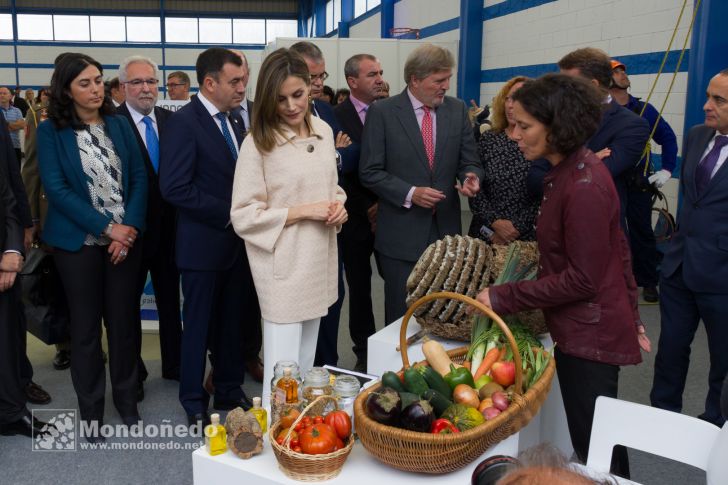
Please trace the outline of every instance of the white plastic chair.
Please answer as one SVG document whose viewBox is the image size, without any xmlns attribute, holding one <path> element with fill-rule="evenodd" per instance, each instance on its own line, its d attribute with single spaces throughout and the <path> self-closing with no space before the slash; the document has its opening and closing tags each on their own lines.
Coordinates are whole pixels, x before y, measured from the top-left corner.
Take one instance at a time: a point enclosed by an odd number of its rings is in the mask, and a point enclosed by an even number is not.
<svg viewBox="0 0 728 485">
<path fill-rule="evenodd" d="M 596 403 L 587 463 L 587 469 L 605 473 L 609 472 L 614 445 L 621 445 L 647 452 L 696 467 L 705 471 L 708 485 L 728 485 L 728 422 L 722 429 L 697 418 L 643 405 L 606 397 L 599 396 Z"/>
</svg>

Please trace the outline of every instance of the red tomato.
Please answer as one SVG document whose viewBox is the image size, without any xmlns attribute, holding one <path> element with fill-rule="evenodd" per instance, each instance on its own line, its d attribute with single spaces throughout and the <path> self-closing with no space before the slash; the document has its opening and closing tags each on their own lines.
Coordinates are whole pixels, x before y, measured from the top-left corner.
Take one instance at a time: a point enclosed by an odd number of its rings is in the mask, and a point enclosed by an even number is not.
<svg viewBox="0 0 728 485">
<path fill-rule="evenodd" d="M 321 416 L 315 416 L 313 420 L 313 423 L 316 424 L 320 424 L 324 422 L 324 418 Z"/>
<path fill-rule="evenodd" d="M 340 410 L 329 413 L 325 419 L 325 423 L 333 428 L 340 439 L 345 440 L 348 438 L 351 432 L 351 419 L 347 412 Z"/>
<path fill-rule="evenodd" d="M 280 445 L 283 445 L 284 439 L 284 437 L 280 436 L 276 438 L 276 442 Z"/>
<path fill-rule="evenodd" d="M 297 447 L 292 448 L 292 451 L 299 453 L 302 453 L 302 450 L 300 446 L 295 446 Z"/>
<path fill-rule="evenodd" d="M 304 453 L 309 454 L 324 454 L 331 453 L 334 449 L 337 437 L 335 431 L 325 424 L 315 424 L 303 430 L 299 438 L 300 446 Z"/>
<path fill-rule="evenodd" d="M 335 446 L 334 451 L 337 451 L 344 448 L 345 446 L 345 444 L 342 439 L 337 437 Z"/>
</svg>

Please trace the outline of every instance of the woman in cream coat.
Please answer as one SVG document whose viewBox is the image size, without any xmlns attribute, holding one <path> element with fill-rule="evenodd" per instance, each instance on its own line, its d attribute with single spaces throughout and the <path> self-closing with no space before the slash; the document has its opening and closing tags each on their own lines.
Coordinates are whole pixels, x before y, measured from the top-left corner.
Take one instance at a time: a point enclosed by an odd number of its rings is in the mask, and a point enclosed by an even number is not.
<svg viewBox="0 0 728 485">
<path fill-rule="evenodd" d="M 310 78 L 305 61 L 297 54 L 285 49 L 279 49 L 267 57 L 261 67 L 256 90 L 259 95 L 254 108 L 251 134 L 243 143 L 236 168 L 232 198 L 231 221 L 238 235 L 244 239 L 264 321 L 264 371 L 263 404 L 268 405 L 274 364 L 281 359 L 298 361 L 303 373 L 313 366 L 320 317 L 324 316 L 338 295 L 336 234 L 348 217 L 344 208 L 345 194 L 337 184 L 336 158 L 332 131 L 326 123 L 310 114 L 309 102 Z"/>
</svg>

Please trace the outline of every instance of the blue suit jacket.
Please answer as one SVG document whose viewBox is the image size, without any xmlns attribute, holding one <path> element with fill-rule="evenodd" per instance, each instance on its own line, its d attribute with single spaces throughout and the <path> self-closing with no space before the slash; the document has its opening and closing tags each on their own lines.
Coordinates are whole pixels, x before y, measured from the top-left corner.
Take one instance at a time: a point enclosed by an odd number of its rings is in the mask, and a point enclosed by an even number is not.
<svg viewBox="0 0 728 485">
<path fill-rule="evenodd" d="M 681 170 L 680 187 L 683 197 L 678 216 L 678 226 L 664 256 L 661 266 L 663 277 L 671 277 L 682 264 L 682 275 L 685 283 L 691 291 L 728 295 L 728 163 L 724 163 L 715 174 L 702 194 L 698 195 L 695 183 L 695 175 L 696 169 L 710 141 L 715 134 L 715 130 L 700 124 L 690 130 L 683 144 L 683 162 Z"/>
<path fill-rule="evenodd" d="M 340 173 L 349 173 L 358 169 L 360 153 L 360 143 L 353 143 L 349 146 L 342 149 L 337 149 L 341 157 L 341 162 L 342 166 L 339 170 Z M 333 107 L 325 101 L 316 99 L 312 102 L 320 118 L 328 124 L 332 129 L 335 142 L 337 134 L 344 131 L 341 127 L 335 115 Z"/>
<path fill-rule="evenodd" d="M 52 246 L 74 252 L 82 247 L 87 234 L 100 235 L 112 218 L 97 211 L 92 205 L 85 174 L 82 168 L 79 149 L 73 128 L 69 127 L 58 130 L 50 119 L 39 125 L 37 131 L 37 145 L 40 176 L 49 201 L 48 212 L 42 235 L 44 241 Z M 106 129 L 122 164 L 122 186 L 125 209 L 123 223 L 137 228 L 140 232 L 145 229 L 147 194 L 147 178 L 143 159 L 130 124 L 121 116 L 103 116 Z"/>
<path fill-rule="evenodd" d="M 176 261 L 180 270 L 219 271 L 231 268 L 239 253 L 244 250 L 243 241 L 235 233 L 230 223 L 231 196 L 236 162 L 219 128 L 199 99 L 195 96 L 190 102 L 168 119 L 165 130 L 166 136 L 160 139 L 160 159 L 159 176 L 161 196 L 178 210 L 176 246 Z"/>
</svg>

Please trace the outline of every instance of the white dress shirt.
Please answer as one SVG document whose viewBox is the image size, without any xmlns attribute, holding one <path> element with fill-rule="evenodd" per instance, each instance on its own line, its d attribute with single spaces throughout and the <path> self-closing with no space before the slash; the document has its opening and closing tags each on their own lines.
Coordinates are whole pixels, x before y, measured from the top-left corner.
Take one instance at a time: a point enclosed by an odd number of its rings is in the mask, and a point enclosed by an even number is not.
<svg viewBox="0 0 728 485">
<path fill-rule="evenodd" d="M 217 117 L 217 114 L 222 112 L 204 96 L 201 91 L 196 95 L 200 101 L 210 114 L 222 134 L 222 126 L 220 121 Z M 233 144 L 236 150 L 236 154 L 239 153 L 239 149 L 236 137 L 235 136 L 232 125 L 228 117 L 229 113 L 225 113 L 226 115 L 225 121 L 227 125 L 230 134 L 233 139 Z"/>
<path fill-rule="evenodd" d="M 134 122 L 134 126 L 140 135 L 146 147 L 147 146 L 146 133 L 146 125 L 143 120 L 144 117 L 147 116 L 152 120 L 154 130 L 157 135 L 157 139 L 159 139 L 159 131 L 157 122 L 153 108 L 149 115 L 145 115 L 140 113 L 127 103 L 126 104 L 128 109 Z"/>
</svg>

